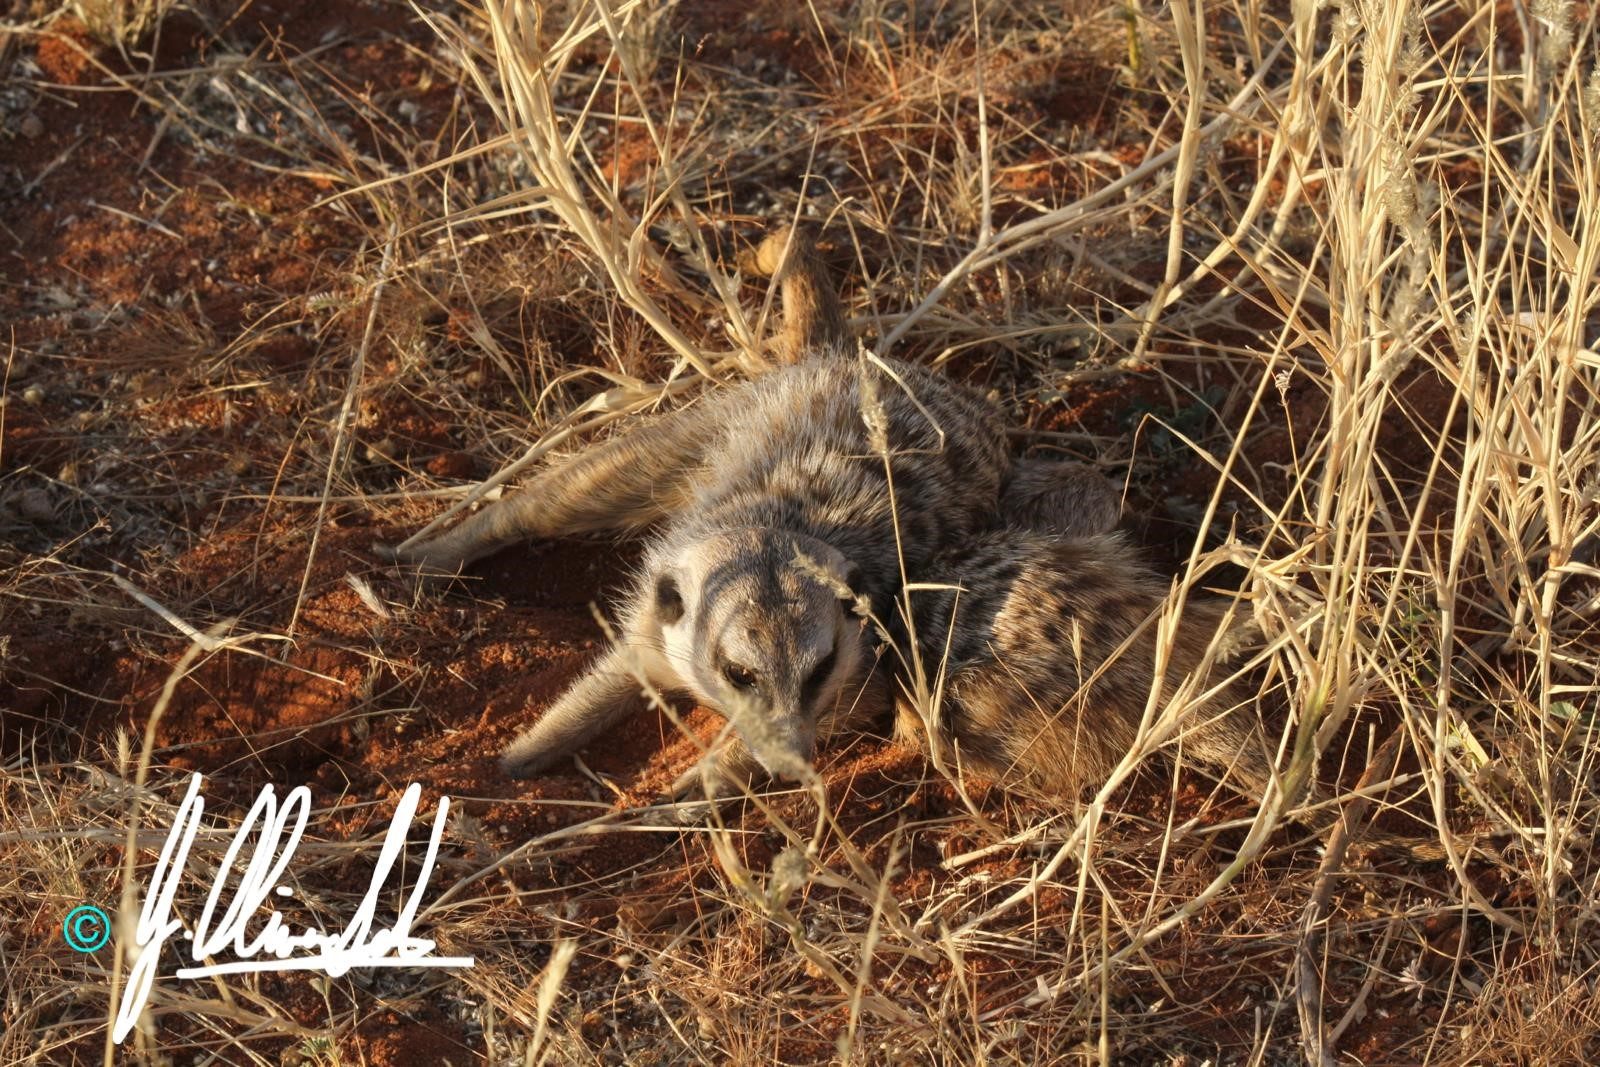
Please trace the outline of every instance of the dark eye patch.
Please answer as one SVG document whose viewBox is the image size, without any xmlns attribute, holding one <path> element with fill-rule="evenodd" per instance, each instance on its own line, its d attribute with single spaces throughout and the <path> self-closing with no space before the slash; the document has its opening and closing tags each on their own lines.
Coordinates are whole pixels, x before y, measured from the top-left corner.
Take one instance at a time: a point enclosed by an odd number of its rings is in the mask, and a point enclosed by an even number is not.
<svg viewBox="0 0 1600 1067">
<path fill-rule="evenodd" d="M 741 691 L 751 691 L 757 686 L 757 679 L 753 671 L 739 665 L 730 663 L 723 665 L 722 674 L 729 684 Z"/>
<path fill-rule="evenodd" d="M 837 660 L 837 646 L 828 655 L 818 662 L 802 685 L 802 698 L 805 705 L 809 707 L 815 700 L 824 684 L 831 675 Z"/>
</svg>

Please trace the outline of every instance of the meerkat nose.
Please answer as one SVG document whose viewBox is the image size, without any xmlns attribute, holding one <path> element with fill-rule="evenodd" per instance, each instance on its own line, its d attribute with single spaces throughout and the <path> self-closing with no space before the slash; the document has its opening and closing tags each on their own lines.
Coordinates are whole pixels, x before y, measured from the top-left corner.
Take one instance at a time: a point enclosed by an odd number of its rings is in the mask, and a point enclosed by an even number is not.
<svg viewBox="0 0 1600 1067">
<path fill-rule="evenodd" d="M 810 767 L 815 748 L 814 730 L 797 724 L 782 724 L 774 723 L 759 744 L 752 743 L 750 747 L 757 760 L 772 778 L 787 781 L 802 781 Z"/>
</svg>

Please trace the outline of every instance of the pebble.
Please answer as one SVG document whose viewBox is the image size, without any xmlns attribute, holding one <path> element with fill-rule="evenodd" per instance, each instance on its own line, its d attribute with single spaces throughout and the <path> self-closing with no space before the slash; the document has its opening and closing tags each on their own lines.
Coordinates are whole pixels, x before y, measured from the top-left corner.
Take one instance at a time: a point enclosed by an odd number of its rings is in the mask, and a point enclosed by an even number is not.
<svg viewBox="0 0 1600 1067">
<path fill-rule="evenodd" d="M 427 471 L 436 477 L 455 479 L 471 478 L 477 466 L 471 454 L 463 451 L 455 451 L 433 457 L 426 465 Z"/>
<path fill-rule="evenodd" d="M 24 520 L 36 525 L 46 525 L 55 519 L 55 508 L 51 497 L 44 489 L 33 487 L 25 490 L 19 496 L 17 505 L 19 513 Z"/>
</svg>

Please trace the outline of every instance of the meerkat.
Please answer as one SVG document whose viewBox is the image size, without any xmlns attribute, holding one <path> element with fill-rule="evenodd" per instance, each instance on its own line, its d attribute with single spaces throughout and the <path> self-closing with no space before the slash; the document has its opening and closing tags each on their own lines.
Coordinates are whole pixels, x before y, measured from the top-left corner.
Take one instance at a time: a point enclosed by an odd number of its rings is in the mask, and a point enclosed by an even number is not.
<svg viewBox="0 0 1600 1067">
<path fill-rule="evenodd" d="M 1260 798 L 1274 781 L 1274 764 L 1244 692 L 1215 669 L 1251 638 L 1224 598 L 1190 597 L 1162 653 L 1156 621 L 1168 587 L 1118 532 L 1119 495 L 1099 474 L 1079 464 L 1010 458 L 997 406 L 958 385 L 910 365 L 850 360 L 843 318 L 809 237 L 779 232 L 758 249 L 756 268 L 779 272 L 785 319 L 777 350 L 786 367 L 636 428 L 537 476 L 531 484 L 435 539 L 389 557 L 444 573 L 517 540 L 602 531 L 654 531 L 625 604 L 616 641 L 505 753 L 501 764 L 515 777 L 535 775 L 643 705 L 647 690 L 685 692 L 729 717 L 736 737 L 674 786 L 676 796 L 698 787 L 712 798 L 736 792 L 759 773 L 802 778 L 822 737 L 896 711 L 897 733 L 920 745 L 948 744 L 968 768 L 1008 786 L 1062 797 L 1104 779 L 1137 741 L 1159 660 L 1165 661 L 1155 709 L 1168 705 L 1186 678 L 1200 685 L 1182 732 L 1185 754 L 1222 772 L 1239 793 Z M 891 680 L 897 665 L 882 662 L 878 626 L 903 653 L 912 646 L 944 675 L 940 704 L 931 725 Z M 1439 845 L 1375 833 L 1367 841 L 1428 863 L 1444 857 Z M 1289 817 L 1319 832 L 1331 828 L 1332 817 Z M 922 586 L 902 613 L 907 584 Z"/>
<path fill-rule="evenodd" d="M 505 754 L 504 768 L 517 777 L 537 773 L 640 705 L 642 682 L 662 691 L 687 691 L 700 703 L 732 715 L 736 730 L 768 773 L 787 773 L 795 760 L 809 761 L 819 721 L 861 672 L 868 643 L 842 596 L 888 606 L 898 594 L 904 567 L 915 573 L 947 545 L 964 541 L 992 521 L 1011 463 L 999 414 L 976 394 L 914 366 L 822 360 L 796 364 L 718 393 L 700 404 L 662 417 L 559 465 L 441 536 L 393 556 L 443 573 L 515 540 L 652 527 L 637 580 L 625 599 L 616 642 Z M 730 761 L 748 764 L 747 753 L 735 752 Z M 863 410 L 883 434 L 877 442 Z"/>
<path fill-rule="evenodd" d="M 721 781 L 733 785 L 759 770 L 789 778 L 811 759 L 818 734 L 883 709 L 871 689 L 876 641 L 854 603 L 890 615 L 905 578 L 1009 515 L 1066 532 L 1092 532 L 1116 520 L 1117 496 L 1105 480 L 1077 464 L 1011 461 L 998 407 L 962 386 L 911 365 L 845 360 L 844 320 L 808 235 L 778 232 L 758 249 L 757 267 L 779 272 L 787 338 L 780 347 L 790 365 L 653 420 L 541 473 L 530 484 L 433 539 L 386 556 L 440 574 L 518 541 L 606 531 L 636 533 L 652 530 L 637 579 L 625 597 L 614 644 L 507 750 L 501 763 L 513 777 L 533 776 L 641 706 L 646 689 L 683 692 L 730 717 L 739 740 L 720 755 Z"/>
<path fill-rule="evenodd" d="M 624 598 L 615 643 L 504 753 L 503 767 L 517 777 L 535 775 L 640 706 L 646 689 L 683 692 L 732 718 L 739 739 L 719 760 L 731 780 L 759 769 L 791 778 L 842 705 L 854 705 L 870 672 L 873 638 L 849 604 L 891 605 L 905 574 L 992 523 L 1014 481 L 1018 508 L 1072 508 L 1035 473 L 1016 480 L 999 410 L 963 386 L 911 365 L 853 359 L 840 306 L 806 232 L 783 230 L 770 235 L 754 255 L 754 268 L 778 274 L 785 321 L 778 348 L 783 367 L 644 424 L 539 474 L 531 483 L 439 536 L 403 551 L 379 549 L 391 558 L 441 574 L 517 541 L 597 532 L 650 533 L 637 580 Z M 1086 478 L 1068 497 L 1096 491 Z"/>
<path fill-rule="evenodd" d="M 956 755 L 959 766 L 1008 788 L 1054 797 L 1071 796 L 1104 781 L 1136 743 L 1145 719 L 1162 637 L 1156 625 L 1169 589 L 1101 511 L 1096 530 L 1075 513 L 1065 527 L 1045 485 L 1042 508 L 1012 511 L 1034 525 L 1001 524 L 928 564 L 908 627 L 903 616 L 894 633 L 905 656 L 914 642 L 926 669 L 938 670 L 943 681 L 931 724 L 903 689 L 895 699 L 897 737 L 918 747 L 942 746 Z M 1224 596 L 1189 597 L 1162 650 L 1165 663 L 1153 711 L 1168 707 L 1185 681 L 1196 683 L 1181 733 L 1184 756 L 1221 773 L 1232 788 L 1247 798 L 1262 800 L 1274 782 L 1293 791 L 1288 801 L 1310 804 L 1323 793 L 1313 780 L 1289 788 L 1278 772 L 1247 688 L 1228 675 L 1230 665 L 1259 635 Z M 1450 859 L 1442 841 L 1366 828 L 1357 847 L 1429 865 Z M 1287 809 L 1284 818 L 1321 836 L 1330 833 L 1341 818 L 1337 810 Z M 1485 842 L 1456 839 L 1456 851 L 1504 862 L 1498 850 Z"/>
</svg>

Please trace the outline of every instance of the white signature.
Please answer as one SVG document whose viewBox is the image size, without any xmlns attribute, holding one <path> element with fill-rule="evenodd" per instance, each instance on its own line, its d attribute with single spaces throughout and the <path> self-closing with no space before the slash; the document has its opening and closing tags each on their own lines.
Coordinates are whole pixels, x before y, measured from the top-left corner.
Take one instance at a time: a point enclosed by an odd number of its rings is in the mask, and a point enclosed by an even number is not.
<svg viewBox="0 0 1600 1067">
<path fill-rule="evenodd" d="M 411 891 L 392 926 L 372 929 L 379 896 L 402 849 L 422 792 L 415 782 L 406 789 L 392 819 L 360 907 L 345 930 L 329 933 L 314 928 L 292 933 L 277 910 L 270 910 L 264 926 L 250 939 L 246 927 L 272 895 L 292 896 L 292 889 L 280 883 L 310 818 L 311 793 L 305 785 L 289 791 L 280 807 L 271 784 L 264 787 L 232 839 L 194 929 L 183 931 L 198 966 L 179 968 L 174 975 L 181 980 L 230 973 L 318 969 L 335 978 L 356 967 L 472 967 L 473 957 L 433 957 L 436 942 L 410 934 L 437 853 L 448 810 L 448 797 L 440 799 L 426 854 Z M 171 916 L 174 900 L 205 804 L 199 793 L 202 777 L 198 772 L 192 778 L 151 877 L 136 926 L 135 945 L 138 950 L 115 1018 L 113 1040 L 119 1044 L 136 1022 L 148 998 L 164 943 L 184 926 Z M 218 918 L 220 899 L 252 828 L 259 826 L 257 836 L 232 897 Z M 205 963 L 231 944 L 234 961 Z"/>
</svg>

